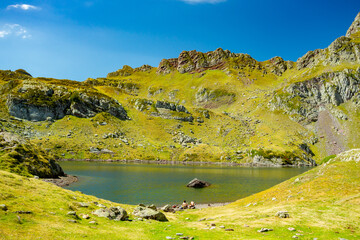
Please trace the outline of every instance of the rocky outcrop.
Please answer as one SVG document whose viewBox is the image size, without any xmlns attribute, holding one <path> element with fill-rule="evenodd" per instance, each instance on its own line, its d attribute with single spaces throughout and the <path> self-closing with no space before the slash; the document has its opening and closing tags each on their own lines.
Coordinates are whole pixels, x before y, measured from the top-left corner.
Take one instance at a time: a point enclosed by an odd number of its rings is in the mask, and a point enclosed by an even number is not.
<svg viewBox="0 0 360 240">
<path fill-rule="evenodd" d="M 196 178 L 192 180 L 187 184 L 187 187 L 196 188 L 202 188 L 207 187 L 211 185 L 209 182 L 203 181 Z"/>
<path fill-rule="evenodd" d="M 334 66 L 338 64 L 346 62 L 353 63 L 360 63 L 360 42 L 352 40 L 357 37 L 355 33 L 358 33 L 360 29 L 360 12 L 347 32 L 346 36 L 343 36 L 335 40 L 328 48 L 324 49 L 318 49 L 307 53 L 302 57 L 298 59 L 297 64 L 297 69 L 301 70 L 305 68 L 310 68 L 314 67 L 318 65 L 329 66 Z"/>
<path fill-rule="evenodd" d="M 122 77 L 130 76 L 131 75 L 136 72 L 148 72 L 152 70 L 153 68 L 152 66 L 148 65 L 142 65 L 141 67 L 135 68 L 135 69 L 127 65 L 124 65 L 123 68 L 118 70 L 114 72 L 109 73 L 107 76 L 107 78 Z"/>
<path fill-rule="evenodd" d="M 360 69 L 356 70 L 346 70 L 338 72 L 325 73 L 317 77 L 301 82 L 294 83 L 285 89 L 276 93 L 269 103 L 270 110 L 283 110 L 288 114 L 293 115 L 297 121 L 301 121 L 305 120 L 309 122 L 317 120 L 319 109 L 326 104 L 330 104 L 334 106 L 337 106 L 349 100 L 359 92 L 360 88 Z"/>
<path fill-rule="evenodd" d="M 346 34 L 346 37 L 350 37 L 354 34 L 359 32 L 360 30 L 360 12 L 359 12 L 354 21 L 348 30 Z"/>
<path fill-rule="evenodd" d="M 207 108 L 215 108 L 221 105 L 226 104 L 230 104 L 234 102 L 235 100 L 236 94 L 223 89 L 215 89 L 201 88 L 196 92 L 195 97 L 197 104 L 202 105 Z"/>
<path fill-rule="evenodd" d="M 20 175 L 28 176 L 35 175 L 42 178 L 55 178 L 65 175 L 62 168 L 55 161 L 54 157 L 45 152 L 44 150 L 10 133 L 6 132 L 0 132 L 0 169 L 16 173 Z"/>
<path fill-rule="evenodd" d="M 272 73 L 278 76 L 281 76 L 286 70 L 294 68 L 295 64 L 294 62 L 289 61 L 285 61 L 280 57 L 275 57 L 267 61 L 267 63 L 265 66 L 266 69 Z"/>
<path fill-rule="evenodd" d="M 190 112 L 182 105 L 170 102 L 164 101 L 157 101 L 155 102 L 151 100 L 145 99 L 136 99 L 132 101 L 134 105 L 135 109 L 136 109 L 140 111 L 145 112 L 152 116 L 159 117 L 161 117 L 165 119 L 174 119 L 187 122 L 193 122 L 194 119 Z"/>
<path fill-rule="evenodd" d="M 180 54 L 178 58 L 168 59 L 163 59 L 160 63 L 157 70 L 157 74 L 168 74 L 173 71 L 177 71 L 183 73 L 200 72 L 209 69 L 224 69 L 230 66 L 237 69 L 247 66 L 254 68 L 261 65 L 257 61 L 247 54 L 236 54 L 229 51 L 219 48 L 214 51 L 206 52 L 208 53 L 197 52 L 196 50 L 190 51 L 184 51 Z"/>
<path fill-rule="evenodd" d="M 71 91 L 65 88 L 59 87 L 44 86 L 32 84 L 24 84 L 19 88 L 11 92 L 8 96 L 7 101 L 7 106 L 10 114 L 15 117 L 32 121 L 43 121 L 49 119 L 60 119 L 67 115 L 71 115 L 83 118 L 87 118 L 92 117 L 101 112 L 106 112 L 122 120 L 129 119 L 126 112 L 120 103 L 104 95 L 94 92 L 87 92 Z"/>
</svg>

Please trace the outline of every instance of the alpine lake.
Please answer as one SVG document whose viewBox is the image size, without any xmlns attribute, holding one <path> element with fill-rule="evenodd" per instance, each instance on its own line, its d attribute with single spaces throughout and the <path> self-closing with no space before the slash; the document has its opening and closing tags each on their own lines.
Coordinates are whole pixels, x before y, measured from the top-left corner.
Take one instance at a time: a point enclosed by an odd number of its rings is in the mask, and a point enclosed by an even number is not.
<svg viewBox="0 0 360 240">
<path fill-rule="evenodd" d="M 251 167 L 200 165 L 167 165 L 145 164 L 132 164 L 100 162 L 77 162 L 66 161 L 60 163 L 67 174 L 78 176 L 79 181 L 65 188 L 72 190 L 78 191 L 116 202 L 127 204 L 153 204 L 160 206 L 167 204 L 180 204 L 183 200 L 192 201 L 196 203 L 220 203 L 231 202 L 250 195 L 267 189 L 275 185 L 302 173 L 310 169 L 309 167 L 273 168 L 261 167 Z M 196 178 L 212 183 L 210 187 L 199 189 L 190 188 L 186 187 L 187 183 Z"/>
</svg>

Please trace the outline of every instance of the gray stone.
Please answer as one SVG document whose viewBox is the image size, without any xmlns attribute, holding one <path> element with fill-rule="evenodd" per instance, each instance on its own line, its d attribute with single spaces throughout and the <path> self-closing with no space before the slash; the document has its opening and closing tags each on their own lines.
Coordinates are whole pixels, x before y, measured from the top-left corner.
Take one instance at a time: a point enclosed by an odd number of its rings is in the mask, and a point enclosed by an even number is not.
<svg viewBox="0 0 360 240">
<path fill-rule="evenodd" d="M 192 180 L 187 184 L 187 187 L 198 188 L 202 188 L 210 186 L 211 184 L 205 181 L 200 180 L 196 178 Z"/>
<path fill-rule="evenodd" d="M 80 207 L 88 207 L 91 205 L 89 203 L 79 202 L 78 205 Z"/>
<path fill-rule="evenodd" d="M 103 217 L 107 218 L 111 220 L 124 221 L 128 218 L 127 212 L 123 208 L 119 207 L 110 207 L 109 209 L 105 208 L 101 208 L 94 211 L 91 213 L 99 217 Z"/>
<path fill-rule="evenodd" d="M 263 232 L 266 232 L 273 231 L 273 229 L 265 228 L 262 228 L 256 232 L 261 232 L 259 233 Z"/>
<path fill-rule="evenodd" d="M 67 215 L 76 216 L 77 215 L 75 211 L 69 211 L 67 214 Z"/>
<path fill-rule="evenodd" d="M 174 211 L 171 205 L 166 205 L 160 209 L 163 211 L 166 212 L 173 212 Z"/>
<path fill-rule="evenodd" d="M 4 204 L 0 204 L 0 210 L 7 211 L 8 209 L 6 205 Z"/>
<path fill-rule="evenodd" d="M 151 219 L 159 221 L 168 221 L 166 217 L 163 213 L 150 208 L 145 207 L 141 206 L 137 206 L 139 207 L 136 207 L 133 213 L 135 216 L 146 219 Z"/>
<path fill-rule="evenodd" d="M 69 219 L 66 221 L 73 223 L 77 223 L 77 221 L 73 219 Z"/>
<path fill-rule="evenodd" d="M 274 215 L 280 218 L 290 218 L 290 216 L 288 212 L 286 211 L 280 211 L 278 212 Z"/>
</svg>

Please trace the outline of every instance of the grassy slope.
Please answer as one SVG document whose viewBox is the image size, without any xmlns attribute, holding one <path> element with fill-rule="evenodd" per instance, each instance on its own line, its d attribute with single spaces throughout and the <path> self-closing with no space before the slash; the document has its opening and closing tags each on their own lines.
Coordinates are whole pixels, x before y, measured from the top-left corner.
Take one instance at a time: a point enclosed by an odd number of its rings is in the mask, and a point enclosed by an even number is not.
<svg viewBox="0 0 360 240">
<path fill-rule="evenodd" d="M 280 113 L 269 112 L 266 107 L 269 95 L 283 81 L 272 74 L 262 76 L 259 71 L 246 69 L 242 70 L 248 74 L 246 78 L 239 78 L 234 75 L 227 75 L 222 71 L 216 70 L 206 71 L 206 75 L 173 73 L 164 76 L 155 74 L 155 69 L 150 72 L 137 72 L 127 77 L 119 77 L 103 80 L 116 82 L 136 84 L 140 87 L 136 94 L 127 92 L 115 87 L 105 86 L 95 87 L 98 91 L 116 99 L 123 104 L 132 120 L 128 121 L 121 121 L 101 113 L 92 120 L 72 117 L 59 120 L 47 127 L 48 123 L 37 123 L 25 122 L 26 125 L 31 125 L 39 134 L 33 137 L 34 141 L 46 148 L 51 148 L 58 154 L 65 154 L 64 158 L 76 158 L 157 159 L 185 160 L 187 155 L 197 156 L 198 160 L 219 161 L 222 156 L 230 156 L 232 161 L 240 161 L 233 155 L 235 151 L 257 148 L 261 147 L 278 151 L 293 150 L 311 134 L 307 129 L 291 121 L 288 117 Z M 200 116 L 196 111 L 206 106 L 210 111 L 211 119 L 205 119 L 204 124 L 182 122 L 177 120 L 170 120 L 157 117 L 152 117 L 135 109 L 131 102 L 137 98 L 144 98 L 152 100 L 163 100 L 182 103 L 195 117 Z M 236 93 L 235 101 L 229 105 L 220 100 L 204 104 L 196 103 L 195 95 L 201 88 Z M 183 126 L 180 130 L 187 135 L 201 139 L 205 145 L 188 149 L 183 149 L 180 144 L 174 143 L 172 133 L 176 131 L 179 124 Z M 123 144 L 119 147 L 120 139 L 102 139 L 103 134 L 116 131 L 123 132 L 131 142 L 129 146 Z M 98 155 L 90 154 L 88 150 L 91 146 L 110 149 L 116 153 L 113 155 Z M 149 97 L 149 88 L 156 90 L 162 88 L 162 93 Z M 169 92 L 178 90 L 174 99 L 170 99 Z M 104 121 L 111 123 L 106 126 L 100 126 L 95 123 Z M 70 139 L 65 136 L 71 129 L 74 133 Z M 53 145 L 62 145 L 61 149 L 53 149 Z M 255 120 L 260 120 L 261 124 L 254 124 Z M 175 145 L 177 149 L 171 149 L 169 145 Z M 53 133 L 51 137 L 47 136 L 49 132 Z M 281 127 L 280 123 L 287 128 Z M 94 137 L 96 133 L 99 137 Z"/>
<path fill-rule="evenodd" d="M 167 214 L 170 222 L 161 223 L 156 221 L 132 222 L 117 222 L 99 218 L 92 215 L 90 220 L 80 220 L 76 224 L 67 222 L 68 217 L 66 213 L 71 210 L 76 210 L 78 214 L 91 212 L 95 208 L 93 204 L 89 209 L 76 207 L 76 202 L 90 202 L 97 201 L 108 206 L 120 205 L 76 192 L 72 192 L 38 180 L 31 179 L 0 171 L 0 204 L 5 203 L 10 210 L 6 212 L 0 211 L 0 239 L 78 239 L 82 238 L 95 239 L 163 239 L 167 236 L 175 237 L 176 233 L 180 232 L 198 239 L 289 239 L 297 233 L 303 234 L 299 239 L 339 239 L 340 237 L 348 239 L 358 239 L 360 235 L 360 179 L 358 175 L 360 168 L 360 150 L 354 150 L 344 153 L 329 162 L 267 190 L 235 202 L 225 207 L 211 208 L 200 210 L 190 210 L 174 214 Z M 283 210 L 289 211 L 291 218 L 285 219 L 280 219 L 274 216 L 276 212 Z M 34 211 L 29 215 L 20 215 L 22 223 L 18 222 L 15 211 Z M 256 232 L 262 227 L 273 228 L 274 232 L 264 233 Z M 217 227 L 211 231 L 203 229 L 210 223 L 216 223 Z M 226 232 L 218 227 L 234 228 L 235 232 Z M 130 213 L 134 206 L 121 205 Z M 92 226 L 88 223 L 92 220 L 96 220 L 100 225 Z M 214 219 L 213 220 L 198 222 L 203 217 Z M 288 231 L 287 227 L 294 227 L 296 232 Z"/>
</svg>

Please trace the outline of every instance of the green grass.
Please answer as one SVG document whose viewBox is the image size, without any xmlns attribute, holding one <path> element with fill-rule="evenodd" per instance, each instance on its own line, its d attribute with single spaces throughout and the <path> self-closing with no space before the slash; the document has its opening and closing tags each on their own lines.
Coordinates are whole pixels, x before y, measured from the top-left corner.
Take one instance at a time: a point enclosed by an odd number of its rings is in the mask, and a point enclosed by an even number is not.
<svg viewBox="0 0 360 240">
<path fill-rule="evenodd" d="M 66 222 L 70 217 L 65 214 L 73 209 L 78 215 L 87 214 L 97 208 L 92 202 L 98 202 L 108 206 L 121 206 L 126 209 L 131 219 L 135 218 L 130 214 L 135 207 L 111 202 L 77 192 L 69 191 L 35 179 L 31 179 L 2 171 L 0 171 L 0 204 L 7 204 L 9 212 L 0 211 L 0 233 L 1 239 L 100 239 L 163 239 L 167 236 L 176 237 L 175 233 L 182 233 L 186 236 L 193 236 L 197 239 L 289 239 L 297 233 L 302 234 L 299 239 L 358 239 L 360 235 L 360 193 L 358 172 L 360 168 L 360 149 L 341 154 L 329 162 L 293 178 L 267 190 L 237 201 L 224 207 L 209 208 L 200 210 L 189 210 L 174 214 L 166 212 L 169 222 L 144 221 L 117 222 L 99 218 L 91 214 L 89 220 L 81 219 L 76 223 Z M 276 212 L 283 210 L 289 211 L 290 218 L 282 219 L 275 217 Z M 274 232 L 262 233 L 256 232 L 262 227 L 273 228 Z M 78 201 L 91 203 L 89 208 L 82 208 L 77 205 Z M 17 211 L 32 211 L 33 214 L 24 215 L 13 213 Z M 209 223 L 215 223 L 217 227 L 213 230 L 205 229 Z M 221 224 L 227 228 L 233 228 L 234 232 L 227 232 L 220 228 Z M 89 221 L 96 220 L 100 224 L 92 226 Z M 213 219 L 199 222 L 199 218 L 208 218 Z M 290 227 L 296 228 L 295 233 L 286 229 Z M 19 223 L 17 215 L 22 219 Z"/>
</svg>

